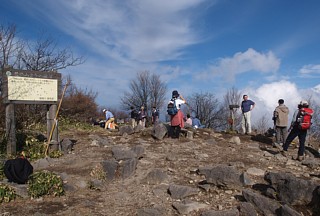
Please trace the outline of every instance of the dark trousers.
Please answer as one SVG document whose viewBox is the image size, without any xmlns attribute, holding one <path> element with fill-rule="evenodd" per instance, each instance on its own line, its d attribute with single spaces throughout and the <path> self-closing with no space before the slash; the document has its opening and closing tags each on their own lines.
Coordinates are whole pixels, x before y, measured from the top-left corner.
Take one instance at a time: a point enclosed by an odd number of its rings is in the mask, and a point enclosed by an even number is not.
<svg viewBox="0 0 320 216">
<path fill-rule="evenodd" d="M 171 138 L 179 138 L 181 130 L 181 127 L 179 126 L 171 126 L 171 130 L 170 135 Z"/>
<path fill-rule="evenodd" d="M 298 136 L 299 140 L 299 145 L 298 156 L 303 156 L 304 154 L 305 147 L 305 143 L 307 132 L 307 130 L 301 130 L 296 126 L 294 126 L 290 132 L 283 146 L 283 150 L 286 151 L 287 151 L 289 146 L 294 139 Z"/>
</svg>

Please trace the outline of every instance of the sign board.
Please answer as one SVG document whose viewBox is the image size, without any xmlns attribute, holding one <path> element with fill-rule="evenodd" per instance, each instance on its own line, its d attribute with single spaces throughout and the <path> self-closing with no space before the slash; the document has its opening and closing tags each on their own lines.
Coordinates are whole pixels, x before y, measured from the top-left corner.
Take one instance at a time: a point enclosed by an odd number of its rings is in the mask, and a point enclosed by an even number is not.
<svg viewBox="0 0 320 216">
<path fill-rule="evenodd" d="M 6 79 L 8 79 L 8 101 L 14 100 L 33 101 L 58 101 L 58 80 L 50 79 L 32 78 L 26 77 L 10 76 Z"/>
<path fill-rule="evenodd" d="M 35 104 L 56 104 L 58 100 L 60 90 L 61 78 L 61 74 L 56 72 L 34 71 L 30 71 L 10 69 L 4 69 L 6 70 L 2 73 L 5 77 L 4 82 L 4 103 L 12 103 Z"/>
</svg>

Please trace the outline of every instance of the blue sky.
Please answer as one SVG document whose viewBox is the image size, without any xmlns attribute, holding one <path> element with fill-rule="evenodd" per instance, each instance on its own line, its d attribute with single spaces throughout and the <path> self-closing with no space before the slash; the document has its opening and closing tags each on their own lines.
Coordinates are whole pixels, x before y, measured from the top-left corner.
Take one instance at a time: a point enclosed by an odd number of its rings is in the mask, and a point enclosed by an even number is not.
<svg viewBox="0 0 320 216">
<path fill-rule="evenodd" d="M 212 92 L 220 99 L 233 85 L 257 103 L 255 118 L 271 112 L 277 104 L 278 98 L 283 98 L 290 109 L 294 109 L 300 100 L 310 96 L 319 101 L 320 87 L 320 0 L 244 0 L 240 1 L 232 0 L 92 0 L 28 0 L 0 0 L 1 9 L 0 18 L 3 23 L 16 23 L 21 39 L 35 40 L 39 30 L 45 30 L 58 40 L 60 47 L 70 47 L 76 54 L 85 56 L 87 60 L 83 65 L 59 71 L 65 75 L 70 74 L 77 85 L 83 88 L 88 88 L 98 92 L 97 102 L 102 106 L 117 107 L 123 94 L 128 88 L 128 82 L 135 77 L 137 73 L 146 70 L 159 75 L 168 86 L 168 101 L 172 90 L 177 89 L 183 96 L 189 96 L 196 92 Z"/>
</svg>

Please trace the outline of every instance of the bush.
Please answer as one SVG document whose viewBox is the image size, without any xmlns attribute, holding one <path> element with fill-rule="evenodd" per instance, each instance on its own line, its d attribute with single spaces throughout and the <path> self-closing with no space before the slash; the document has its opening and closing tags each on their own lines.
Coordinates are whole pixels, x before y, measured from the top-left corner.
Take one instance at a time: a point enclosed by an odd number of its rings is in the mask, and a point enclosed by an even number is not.
<svg viewBox="0 0 320 216">
<path fill-rule="evenodd" d="M 15 199 L 16 198 L 16 194 L 14 190 L 14 189 L 9 186 L 2 184 L 0 184 L 0 203 L 5 202 L 10 202 L 10 201 Z"/>
<path fill-rule="evenodd" d="M 32 198 L 36 198 L 40 197 L 44 195 L 48 195 L 59 196 L 64 195 L 63 183 L 60 177 L 60 176 L 48 171 L 39 171 L 30 176 L 30 178 L 28 182 L 28 193 Z"/>
</svg>

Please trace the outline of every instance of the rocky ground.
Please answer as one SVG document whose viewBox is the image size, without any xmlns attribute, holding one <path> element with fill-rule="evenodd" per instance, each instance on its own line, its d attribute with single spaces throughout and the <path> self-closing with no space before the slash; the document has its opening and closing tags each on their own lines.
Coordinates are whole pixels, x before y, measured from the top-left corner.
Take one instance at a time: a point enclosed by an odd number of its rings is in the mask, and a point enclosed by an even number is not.
<svg viewBox="0 0 320 216">
<path fill-rule="evenodd" d="M 272 147 L 272 138 L 259 135 L 243 135 L 220 133 L 205 129 L 193 130 L 193 138 L 182 137 L 178 140 L 165 137 L 161 140 L 154 139 L 151 135 L 151 129 L 147 129 L 138 133 L 121 135 L 117 132 L 97 128 L 91 131 L 77 130 L 64 131 L 60 133 L 61 139 L 76 140 L 72 151 L 57 159 L 43 159 L 33 163 L 34 171 L 41 170 L 48 170 L 59 174 L 63 179 L 66 192 L 64 196 L 58 197 L 47 196 L 37 199 L 19 198 L 12 202 L 0 204 L 0 215 L 136 215 L 140 216 L 153 215 L 285 215 L 284 211 L 285 207 L 289 207 L 291 215 L 314 215 L 318 213 L 316 209 L 318 204 L 301 205 L 301 203 L 292 201 L 288 203 L 278 199 L 281 195 L 279 191 L 274 191 L 274 199 L 266 195 L 266 189 L 270 183 L 265 180 L 266 173 L 290 173 L 298 179 L 302 179 L 304 184 L 320 185 L 320 179 L 319 156 L 313 147 L 308 147 L 306 163 L 291 159 L 291 156 L 296 156 L 297 150 L 294 145 L 289 148 L 290 156 L 285 157 L 280 154 L 277 148 Z M 274 205 L 277 207 L 267 211 L 260 209 L 267 208 Z M 267 207 L 261 207 L 261 203 L 270 202 Z M 226 175 L 220 179 L 214 179 L 220 174 Z M 318 194 L 313 196 L 313 201 L 320 193 L 318 188 Z M 253 198 L 249 197 L 251 193 L 257 194 Z M 230 181 L 235 176 L 236 180 Z M 218 174 L 214 173 L 218 168 Z M 102 180 L 101 175 L 106 178 Z"/>
</svg>

